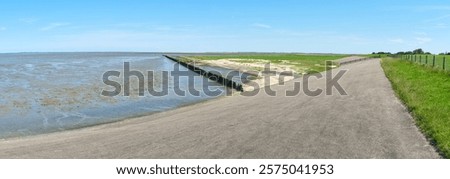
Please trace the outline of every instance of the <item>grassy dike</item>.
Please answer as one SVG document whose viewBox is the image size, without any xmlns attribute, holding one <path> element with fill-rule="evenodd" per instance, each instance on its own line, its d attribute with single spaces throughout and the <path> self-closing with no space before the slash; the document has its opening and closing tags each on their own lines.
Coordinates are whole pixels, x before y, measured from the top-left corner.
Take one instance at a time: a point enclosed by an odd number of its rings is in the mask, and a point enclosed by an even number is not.
<svg viewBox="0 0 450 179">
<path fill-rule="evenodd" d="M 415 119 L 419 127 L 432 141 L 440 150 L 446 158 L 450 158 L 450 72 L 446 72 L 421 65 L 408 62 L 403 60 L 388 58 L 383 58 L 382 62 L 382 66 L 388 79 L 391 81 L 393 88 L 398 96 L 406 105 Z"/>
<path fill-rule="evenodd" d="M 227 54 L 225 55 L 191 56 L 187 56 L 187 58 L 202 61 L 210 61 L 227 59 L 239 63 L 271 63 L 275 65 L 289 66 L 297 72 L 307 74 L 321 72 L 327 70 L 325 65 L 326 61 L 331 61 L 335 60 L 349 56 L 350 55 L 330 54 Z M 255 69 L 258 71 L 263 69 Z"/>
</svg>

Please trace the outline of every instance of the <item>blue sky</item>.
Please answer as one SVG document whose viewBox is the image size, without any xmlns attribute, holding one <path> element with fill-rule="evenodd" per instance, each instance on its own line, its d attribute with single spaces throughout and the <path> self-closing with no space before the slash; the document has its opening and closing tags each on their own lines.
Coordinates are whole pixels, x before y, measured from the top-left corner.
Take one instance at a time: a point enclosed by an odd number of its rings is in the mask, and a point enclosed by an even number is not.
<svg viewBox="0 0 450 179">
<path fill-rule="evenodd" d="M 30 1 L 13 0 L 0 2 L 0 53 L 9 52 L 97 51 L 145 51 L 214 52 L 242 52 L 246 51 L 271 52 L 348 53 L 369 53 L 373 51 L 404 51 L 419 48 L 436 53 L 450 51 L 450 0 L 430 0 L 426 1 L 410 0 L 406 1 L 378 0 L 365 1 L 345 0 L 317 0 L 313 1 L 289 0 L 282 1 L 274 0 L 269 1 L 255 0 L 224 0 L 220 1 L 206 0 L 149 0 L 69 1 Z"/>
</svg>

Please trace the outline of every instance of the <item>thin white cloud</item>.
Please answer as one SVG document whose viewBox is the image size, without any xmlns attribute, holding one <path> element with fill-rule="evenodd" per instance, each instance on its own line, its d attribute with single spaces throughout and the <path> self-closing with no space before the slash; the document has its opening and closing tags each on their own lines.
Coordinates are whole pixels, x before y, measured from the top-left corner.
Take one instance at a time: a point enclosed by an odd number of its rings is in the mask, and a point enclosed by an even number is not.
<svg viewBox="0 0 450 179">
<path fill-rule="evenodd" d="M 397 38 L 393 39 L 389 39 L 389 42 L 398 44 L 402 44 L 405 43 L 405 40 L 400 38 Z"/>
<path fill-rule="evenodd" d="M 119 23 L 105 25 L 108 27 L 119 28 L 131 29 L 129 28 L 134 29 L 147 29 L 151 27 L 151 24 L 145 23 L 140 23 L 131 22 L 127 23 Z"/>
<path fill-rule="evenodd" d="M 278 34 L 276 35 L 284 36 L 288 36 L 299 37 L 310 36 L 314 34 L 311 32 L 296 31 L 290 30 L 277 30 L 273 31 Z"/>
<path fill-rule="evenodd" d="M 444 29 L 448 28 L 448 25 L 444 23 L 438 23 L 436 24 L 432 27 L 440 29 Z"/>
<path fill-rule="evenodd" d="M 143 30 L 145 31 L 158 32 L 183 31 L 192 31 L 199 28 L 192 25 L 156 25 L 149 23 L 120 23 L 116 24 L 108 25 L 110 26 L 114 28 L 112 29 L 119 30 L 129 30 L 134 29 L 138 31 L 142 31 Z"/>
<path fill-rule="evenodd" d="M 418 36 L 422 36 L 423 38 L 423 36 L 427 36 L 429 35 L 425 32 L 414 32 L 412 33 Z"/>
<path fill-rule="evenodd" d="M 173 29 L 172 27 L 168 26 L 157 26 L 152 28 L 155 30 L 160 31 L 169 31 Z"/>
<path fill-rule="evenodd" d="M 450 10 L 450 6 L 446 5 L 448 6 L 442 5 L 444 6 L 436 5 L 433 5 L 429 6 L 416 6 L 415 8 L 418 10 L 423 11 L 427 11 L 442 10 Z"/>
<path fill-rule="evenodd" d="M 416 37 L 415 40 L 416 40 L 418 44 L 424 44 L 432 41 L 432 39 L 427 37 Z"/>
<path fill-rule="evenodd" d="M 7 29 L 6 27 L 0 27 L 0 31 L 3 31 Z"/>
<path fill-rule="evenodd" d="M 330 36 L 330 38 L 334 38 L 344 42 L 347 43 L 362 44 L 369 43 L 370 41 L 369 39 L 356 35 L 336 35 L 334 36 Z"/>
<path fill-rule="evenodd" d="M 36 18 L 31 18 L 33 17 L 29 18 L 31 17 L 27 18 L 20 18 L 19 20 L 20 22 L 28 24 L 32 24 L 38 21 L 38 19 Z"/>
<path fill-rule="evenodd" d="M 446 15 L 440 16 L 438 17 L 425 20 L 425 22 L 440 22 L 446 20 L 450 18 L 450 14 L 448 14 Z"/>
<path fill-rule="evenodd" d="M 70 25 L 70 23 L 52 23 L 40 29 L 42 31 L 48 31 L 56 28 Z"/>
<path fill-rule="evenodd" d="M 446 11 L 450 10 L 450 6 L 448 5 L 427 5 L 429 6 L 424 5 L 416 6 L 411 6 L 406 5 L 402 6 L 388 6 L 384 8 L 385 10 L 392 11 L 411 11 L 420 12 L 424 12 L 435 11 L 433 12 L 440 11 Z"/>
<path fill-rule="evenodd" d="M 272 28 L 270 25 L 259 23 L 255 23 L 251 24 L 251 26 L 259 28 L 269 29 Z"/>
</svg>

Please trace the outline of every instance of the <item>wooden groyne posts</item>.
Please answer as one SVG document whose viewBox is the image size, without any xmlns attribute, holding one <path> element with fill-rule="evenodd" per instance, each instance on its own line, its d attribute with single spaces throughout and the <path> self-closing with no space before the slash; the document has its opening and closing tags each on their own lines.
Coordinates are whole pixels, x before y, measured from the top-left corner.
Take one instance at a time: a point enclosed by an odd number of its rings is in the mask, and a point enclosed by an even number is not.
<svg viewBox="0 0 450 179">
<path fill-rule="evenodd" d="M 236 82 L 231 79 L 229 79 L 220 75 L 204 70 L 195 66 L 179 60 L 173 57 L 166 55 L 162 55 L 165 57 L 189 69 L 190 70 L 195 72 L 209 79 L 217 82 L 226 86 L 230 88 L 232 88 L 238 91 L 243 92 L 243 88 L 242 84 Z"/>
</svg>

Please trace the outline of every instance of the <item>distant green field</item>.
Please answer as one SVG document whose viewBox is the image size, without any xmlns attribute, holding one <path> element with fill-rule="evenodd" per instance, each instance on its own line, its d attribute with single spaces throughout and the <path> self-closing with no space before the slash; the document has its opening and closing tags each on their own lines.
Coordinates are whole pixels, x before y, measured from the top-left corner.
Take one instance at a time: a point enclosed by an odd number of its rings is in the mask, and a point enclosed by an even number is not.
<svg viewBox="0 0 450 179">
<path fill-rule="evenodd" d="M 403 56 L 402 60 L 403 59 L 404 59 L 421 64 L 425 64 L 429 66 L 433 66 L 433 60 L 434 56 L 432 55 L 413 55 L 409 56 Z M 436 55 L 435 58 L 434 63 L 434 67 L 436 68 L 443 69 L 444 61 L 444 56 L 446 60 L 445 63 L 445 69 L 449 71 L 450 71 L 450 56 L 448 55 Z"/>
<path fill-rule="evenodd" d="M 384 58 L 389 56 L 389 54 L 367 54 L 369 55 L 365 55 L 365 56 L 373 58 Z"/>
<path fill-rule="evenodd" d="M 443 154 L 448 158 L 450 158 L 450 72 L 426 67 L 422 65 L 411 63 L 405 60 L 387 58 L 383 58 L 382 65 L 384 71 L 391 82 L 394 90 L 399 97 L 406 105 L 413 115 L 420 129 L 429 137 L 430 137 Z"/>
<path fill-rule="evenodd" d="M 243 63 L 250 63 L 256 60 L 267 60 L 271 63 L 278 64 L 290 65 L 296 68 L 300 71 L 300 69 L 307 69 L 305 73 L 313 73 L 318 72 L 325 71 L 325 65 L 326 61 L 336 60 L 347 56 L 349 55 L 323 55 L 289 54 L 232 54 L 228 55 L 219 55 L 197 56 L 187 56 L 192 59 L 203 60 L 208 60 L 231 59 L 237 59 Z"/>
<path fill-rule="evenodd" d="M 260 59 L 269 60 L 272 62 L 280 62 L 283 60 L 306 60 L 319 61 L 334 60 L 348 56 L 349 55 L 315 55 L 293 54 L 250 54 L 248 55 L 225 55 L 203 56 L 195 56 L 196 58 L 204 60 L 214 60 L 230 58 L 247 59 Z"/>
</svg>

